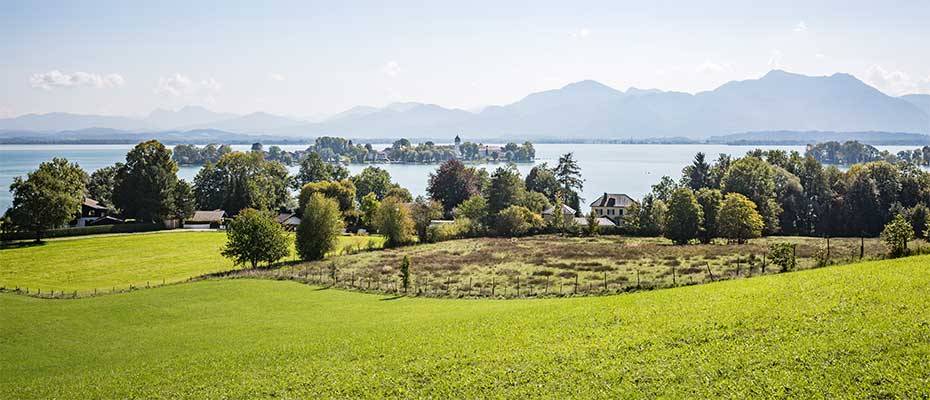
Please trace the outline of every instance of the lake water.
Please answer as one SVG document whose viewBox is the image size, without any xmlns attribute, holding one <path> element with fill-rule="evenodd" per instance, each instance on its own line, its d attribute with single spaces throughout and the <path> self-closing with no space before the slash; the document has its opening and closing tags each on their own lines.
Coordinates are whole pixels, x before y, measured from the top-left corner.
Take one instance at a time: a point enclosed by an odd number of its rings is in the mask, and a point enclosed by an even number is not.
<svg viewBox="0 0 930 400">
<path fill-rule="evenodd" d="M 755 148 L 805 151 L 803 146 L 739 146 L 717 145 L 642 145 L 620 144 L 536 144 L 536 164 L 547 162 L 551 165 L 556 164 L 559 156 L 567 152 L 574 152 L 585 181 L 582 196 L 589 203 L 605 192 L 625 193 L 637 199 L 650 191 L 650 187 L 664 175 L 669 175 L 677 180 L 683 167 L 690 163 L 696 151 L 707 153 L 709 161 L 715 159 L 719 153 L 740 156 Z M 15 176 L 23 176 L 43 162 L 55 157 L 63 157 L 78 164 L 90 173 L 95 170 L 125 159 L 125 154 L 134 146 L 130 145 L 0 145 L 0 210 L 4 210 L 11 205 L 9 186 Z M 415 195 L 425 194 L 428 174 L 436 169 L 436 165 L 390 164 L 376 164 L 390 173 L 393 180 L 409 190 Z M 200 167 L 181 167 L 178 175 L 191 183 Z M 881 146 L 880 149 L 895 152 L 910 148 L 906 146 Z M 518 168 L 524 177 L 533 165 L 521 164 Z M 366 165 L 351 165 L 347 168 L 354 174 L 362 170 Z M 281 148 L 287 150 L 304 149 L 307 145 L 285 145 Z M 249 145 L 233 146 L 235 150 L 248 151 Z M 493 164 L 481 165 L 491 171 L 497 166 Z M 297 167 L 290 167 L 291 173 L 296 173 Z"/>
</svg>

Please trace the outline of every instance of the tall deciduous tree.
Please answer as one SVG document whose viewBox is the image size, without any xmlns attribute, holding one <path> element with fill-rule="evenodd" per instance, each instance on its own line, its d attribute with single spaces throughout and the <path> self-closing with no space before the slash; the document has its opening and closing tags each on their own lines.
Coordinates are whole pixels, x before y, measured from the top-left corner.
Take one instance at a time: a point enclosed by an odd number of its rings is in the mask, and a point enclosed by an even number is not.
<svg viewBox="0 0 930 400">
<path fill-rule="evenodd" d="M 338 202 L 334 199 L 329 198 L 320 193 L 312 193 L 307 200 L 302 214 L 301 221 L 297 229 L 297 238 L 296 245 L 299 256 L 304 260 L 316 260 L 323 259 L 327 253 L 335 248 L 339 237 L 345 228 Z"/>
<path fill-rule="evenodd" d="M 721 185 L 724 193 L 738 193 L 744 195 L 756 204 L 759 213 L 763 218 L 766 232 L 773 233 L 778 230 L 781 209 L 776 200 L 775 185 L 775 171 L 773 167 L 759 157 L 747 156 L 732 163 L 723 178 Z"/>
<path fill-rule="evenodd" d="M 65 225 L 81 210 L 88 175 L 77 165 L 62 158 L 55 158 L 51 161 L 41 163 L 36 171 L 28 173 L 26 179 L 16 177 L 10 187 L 12 198 L 12 206 L 9 211 L 12 224 L 22 230 L 34 232 L 36 242 L 40 241 L 47 230 Z"/>
<path fill-rule="evenodd" d="M 98 203 L 107 207 L 113 207 L 113 195 L 117 174 L 123 163 L 117 162 L 116 164 L 98 169 L 91 174 L 89 182 L 87 186 L 87 195 L 98 202 Z"/>
<path fill-rule="evenodd" d="M 207 164 L 198 173 L 194 180 L 195 192 L 198 206 L 202 209 L 222 209 L 232 215 L 245 208 L 274 211 L 285 206 L 290 199 L 290 193 L 288 189 L 290 182 L 286 167 L 278 162 L 265 160 L 260 152 L 234 152 L 223 155 L 216 165 Z"/>
<path fill-rule="evenodd" d="M 388 196 L 388 193 L 392 187 L 391 178 L 390 174 L 385 170 L 381 168 L 372 166 L 368 166 L 362 170 L 359 174 L 350 177 L 356 188 L 356 196 L 360 199 L 370 193 L 374 194 L 379 201 Z"/>
<path fill-rule="evenodd" d="M 524 190 L 524 183 L 520 178 L 519 173 L 514 166 L 498 167 L 491 177 L 490 185 L 486 194 L 489 214 L 492 218 L 502 210 L 510 206 L 518 203 L 522 197 Z"/>
<path fill-rule="evenodd" d="M 700 231 L 698 237 L 701 242 L 705 244 L 710 243 L 713 238 L 717 237 L 719 233 L 717 223 L 718 214 L 723 201 L 723 195 L 718 189 L 703 188 L 697 191 L 696 198 L 701 207 L 703 215 L 703 223 Z"/>
<path fill-rule="evenodd" d="M 721 236 L 737 242 L 741 244 L 749 239 L 761 236 L 764 225 L 762 217 L 758 212 L 755 203 L 747 197 L 738 193 L 728 193 L 725 197 L 717 218 L 717 224 Z"/>
<path fill-rule="evenodd" d="M 456 159 L 449 159 L 439 166 L 435 173 L 430 173 L 427 192 L 432 199 L 441 203 L 443 210 L 446 215 L 451 215 L 452 210 L 457 206 L 470 197 L 480 193 L 474 170 L 465 166 L 462 162 Z"/>
<path fill-rule="evenodd" d="M 330 181 L 312 182 L 305 185 L 301 190 L 299 197 L 299 206 L 301 210 L 305 209 L 311 196 L 316 193 L 320 193 L 327 197 L 337 201 L 341 212 L 345 213 L 354 209 L 354 203 L 356 195 L 356 188 L 350 179 L 345 179 L 341 181 Z"/>
<path fill-rule="evenodd" d="M 152 140 L 136 145 L 126 156 L 126 162 L 117 173 L 113 197 L 114 205 L 121 210 L 124 216 L 145 221 L 160 221 L 173 210 L 174 191 L 177 183 L 177 165 L 172 159 L 170 150 L 156 140 Z"/>
<path fill-rule="evenodd" d="M 562 190 L 562 186 L 552 170 L 548 168 L 546 162 L 533 167 L 527 175 L 525 180 L 526 190 L 541 193 L 547 197 L 551 203 L 555 203 Z"/>
<path fill-rule="evenodd" d="M 426 198 L 422 196 L 418 196 L 411 207 L 411 214 L 418 239 L 420 243 L 426 243 L 428 239 L 428 229 L 432 220 L 441 218 L 443 213 L 442 206 L 438 202 Z"/>
<path fill-rule="evenodd" d="M 414 223 L 407 205 L 397 198 L 389 196 L 382 201 L 376 216 L 376 225 L 380 234 L 386 236 L 386 247 L 393 247 L 403 245 L 411 242 L 414 229 Z"/>
<path fill-rule="evenodd" d="M 306 183 L 326 181 L 336 181 L 348 178 L 349 172 L 346 168 L 338 164 L 334 164 L 324 161 L 316 151 L 312 151 L 301 161 L 299 171 L 294 180 L 294 186 L 297 188 L 303 187 Z"/>
<path fill-rule="evenodd" d="M 283 227 L 274 218 L 270 213 L 252 209 L 244 209 L 236 217 L 229 221 L 227 228 L 227 242 L 225 247 L 222 251 L 222 255 L 233 260 L 237 264 L 248 264 L 252 268 L 256 268 L 260 262 L 271 264 L 287 256 L 290 244 L 290 240 Z"/>
<path fill-rule="evenodd" d="M 678 188 L 671 195 L 668 204 L 668 210 L 666 215 L 665 236 L 677 244 L 685 244 L 690 240 L 698 238 L 704 217 L 703 211 L 694 194 L 690 188 Z"/>
</svg>

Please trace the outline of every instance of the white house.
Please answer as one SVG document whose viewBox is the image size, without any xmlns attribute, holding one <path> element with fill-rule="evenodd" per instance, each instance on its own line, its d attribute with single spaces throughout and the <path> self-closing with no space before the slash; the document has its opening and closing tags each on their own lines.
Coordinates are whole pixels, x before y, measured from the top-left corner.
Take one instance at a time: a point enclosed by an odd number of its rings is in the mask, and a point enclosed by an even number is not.
<svg viewBox="0 0 930 400">
<path fill-rule="evenodd" d="M 591 209 L 600 217 L 608 218 L 619 226 L 623 226 L 623 220 L 630 206 L 636 203 L 632 198 L 625 194 L 605 193 L 589 205 Z"/>
</svg>

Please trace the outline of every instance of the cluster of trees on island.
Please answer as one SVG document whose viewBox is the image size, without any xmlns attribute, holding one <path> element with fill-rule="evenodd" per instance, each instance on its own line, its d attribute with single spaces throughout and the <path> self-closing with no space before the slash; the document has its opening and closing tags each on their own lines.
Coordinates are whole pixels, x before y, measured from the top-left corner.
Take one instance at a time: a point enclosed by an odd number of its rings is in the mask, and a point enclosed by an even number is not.
<svg viewBox="0 0 930 400">
<path fill-rule="evenodd" d="M 391 146 L 380 150 L 374 148 L 372 144 L 356 144 L 351 140 L 343 138 L 326 136 L 317 138 L 313 144 L 304 150 L 286 151 L 275 145 L 269 146 L 266 151 L 261 143 L 252 144 L 251 152 L 262 152 L 266 159 L 289 165 L 297 164 L 314 153 L 326 162 L 341 163 L 382 163 L 386 162 L 431 164 L 456 159 L 468 162 L 510 162 L 519 163 L 532 162 L 535 158 L 535 150 L 532 143 L 526 141 L 522 144 L 510 143 L 500 147 L 468 142 L 460 142 L 456 136 L 456 145 L 438 145 L 431 141 L 415 144 L 406 139 L 400 139 L 393 142 Z M 180 165 L 200 165 L 208 163 L 217 163 L 222 156 L 233 151 L 229 145 L 209 144 L 203 147 L 186 144 L 181 144 L 174 147 L 173 159 Z"/>
<path fill-rule="evenodd" d="M 829 141 L 808 146 L 805 155 L 812 157 L 821 163 L 835 165 L 850 165 L 878 161 L 885 161 L 893 163 L 903 162 L 921 166 L 930 166 L 930 145 L 910 150 L 902 150 L 895 154 L 885 150 L 880 150 L 873 146 L 854 141 L 848 141 L 841 143 L 834 141 Z"/>
</svg>

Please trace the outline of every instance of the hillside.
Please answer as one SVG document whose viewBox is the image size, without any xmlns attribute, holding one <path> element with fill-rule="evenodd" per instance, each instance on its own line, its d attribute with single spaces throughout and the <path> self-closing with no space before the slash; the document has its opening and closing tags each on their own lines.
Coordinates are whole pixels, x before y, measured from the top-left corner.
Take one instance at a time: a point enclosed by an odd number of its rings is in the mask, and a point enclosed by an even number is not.
<svg viewBox="0 0 930 400">
<path fill-rule="evenodd" d="M 608 398 L 920 398 L 930 396 L 930 296 L 930 275 L 925 272 L 929 256 L 835 267 L 683 288 L 595 298 L 482 301 L 397 298 L 319 289 L 291 282 L 248 280 L 207 281 L 90 299 L 53 301 L 0 293 L 0 398 L 255 398 L 365 398 L 404 397 L 467 398 L 589 397 Z"/>
</svg>

